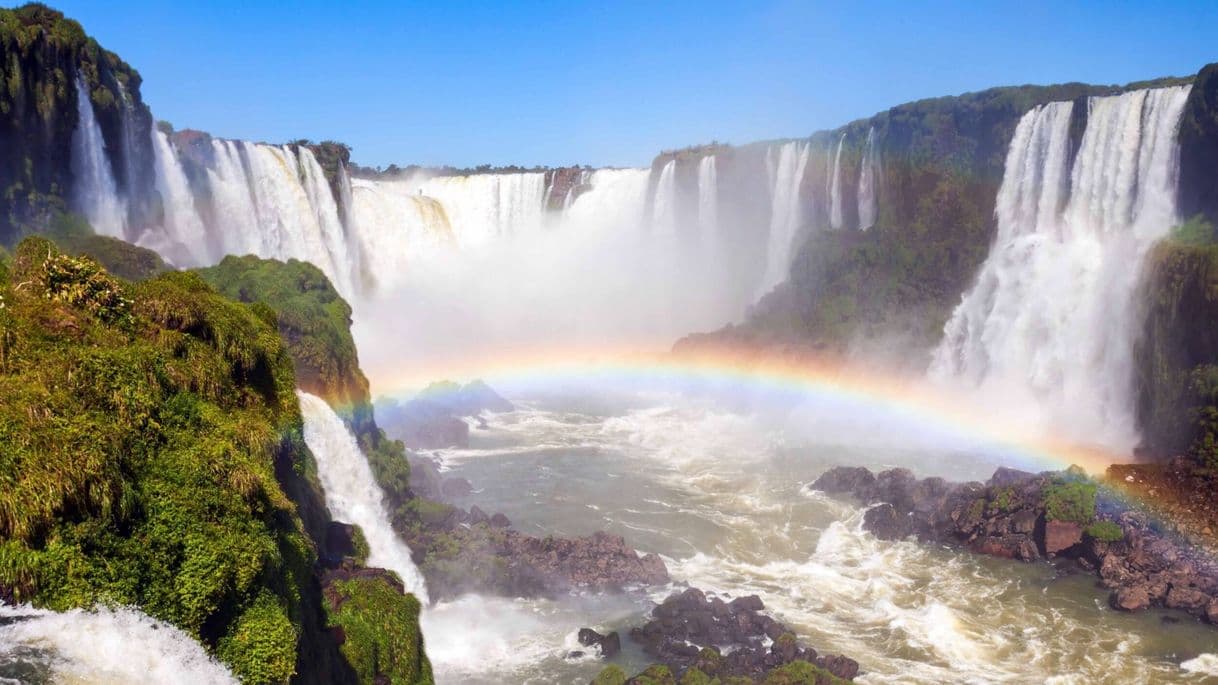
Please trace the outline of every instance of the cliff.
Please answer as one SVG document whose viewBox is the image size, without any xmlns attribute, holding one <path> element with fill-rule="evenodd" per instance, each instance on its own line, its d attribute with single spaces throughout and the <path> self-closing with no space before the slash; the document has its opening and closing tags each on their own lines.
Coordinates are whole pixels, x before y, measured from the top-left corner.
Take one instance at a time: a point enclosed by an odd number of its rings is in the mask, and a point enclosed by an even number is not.
<svg viewBox="0 0 1218 685">
<path fill-rule="evenodd" d="M 944 323 L 987 255 L 996 227 L 994 208 L 1009 143 L 1019 119 L 1031 108 L 1048 102 L 1071 100 L 1081 103 L 1089 96 L 1110 95 L 1136 88 L 1176 84 L 1188 79 L 1166 79 L 1123 86 L 1062 85 L 1005 87 L 905 104 L 834 130 L 815 133 L 808 140 L 811 157 L 799 191 L 808 212 L 801 223 L 787 280 L 759 300 L 741 324 L 678 341 L 678 351 L 703 345 L 802 346 L 840 354 L 901 341 L 901 363 L 919 368 L 925 361 L 924 353 L 940 339 Z M 734 184 L 766 177 L 765 156 L 760 143 L 731 150 L 719 169 Z M 874 224 L 861 227 L 857 190 L 863 164 L 874 159 L 876 196 Z M 678 187 L 695 172 L 698 154 L 675 157 Z M 838 226 L 834 226 L 831 170 L 840 156 Z M 1077 115 L 1070 125 L 1076 146 L 1086 119 Z"/>
<path fill-rule="evenodd" d="M 72 146 L 79 119 L 76 82 L 80 81 L 88 94 L 104 141 L 104 148 L 120 190 L 130 190 L 129 218 L 135 226 L 155 215 L 156 205 L 153 195 L 153 157 L 149 135 L 153 118 L 140 96 L 140 75 L 115 54 L 100 47 L 76 22 L 43 5 L 30 4 L 14 10 L 0 9 L 0 140 L 5 141 L 5 153 L 0 159 L 0 187 L 5 211 L 0 212 L 0 244 L 11 245 L 22 236 L 44 226 L 53 212 L 68 209 L 78 181 L 72 170 Z"/>
</svg>

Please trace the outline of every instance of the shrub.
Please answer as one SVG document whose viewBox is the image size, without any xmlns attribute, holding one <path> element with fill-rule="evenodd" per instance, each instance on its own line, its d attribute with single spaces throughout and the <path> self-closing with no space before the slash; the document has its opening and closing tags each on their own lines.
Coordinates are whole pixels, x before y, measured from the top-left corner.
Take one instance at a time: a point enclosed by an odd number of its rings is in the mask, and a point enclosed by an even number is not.
<svg viewBox="0 0 1218 685">
<path fill-rule="evenodd" d="M 626 673 L 617 665 L 611 664 L 598 673 L 596 677 L 592 680 L 592 685 L 625 685 L 628 679 Z"/>
<path fill-rule="evenodd" d="M 342 627 L 346 639 L 340 648 L 362 683 L 374 683 L 384 679 L 396 685 L 410 685 L 432 682 L 431 667 L 424 653 L 423 640 L 418 623 L 420 604 L 413 595 L 405 594 L 385 579 L 376 577 L 358 577 L 353 579 L 336 581 L 327 592 L 328 597 L 332 591 L 337 597 L 337 609 L 327 607 L 329 625 Z"/>
<path fill-rule="evenodd" d="M 1085 529 L 1086 535 L 1098 541 L 1103 542 L 1111 543 L 1119 541 L 1125 537 L 1123 531 L 1117 523 L 1107 520 L 1101 520 L 1093 523 Z"/>
</svg>

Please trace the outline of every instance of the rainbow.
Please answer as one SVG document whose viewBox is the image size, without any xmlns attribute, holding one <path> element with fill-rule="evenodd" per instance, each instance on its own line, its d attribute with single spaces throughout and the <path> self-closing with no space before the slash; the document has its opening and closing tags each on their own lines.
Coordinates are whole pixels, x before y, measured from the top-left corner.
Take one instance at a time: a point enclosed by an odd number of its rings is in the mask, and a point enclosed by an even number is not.
<svg viewBox="0 0 1218 685">
<path fill-rule="evenodd" d="M 1095 475 L 1111 464 L 1130 459 L 1128 454 L 1094 445 L 1080 445 L 1042 435 L 1028 423 L 994 411 L 974 398 L 972 403 L 921 378 L 871 371 L 820 355 L 794 350 L 776 354 L 733 348 L 700 349 L 694 352 L 654 354 L 619 349 L 571 348 L 517 352 L 490 358 L 456 360 L 448 364 L 430 364 L 372 377 L 376 394 L 405 398 L 435 380 L 484 380 L 493 387 L 505 388 L 559 386 L 565 383 L 590 382 L 643 386 L 649 383 L 714 388 L 790 400 L 791 404 L 810 399 L 876 408 L 983 445 L 1022 467 L 1057 470 L 1076 465 Z"/>
</svg>

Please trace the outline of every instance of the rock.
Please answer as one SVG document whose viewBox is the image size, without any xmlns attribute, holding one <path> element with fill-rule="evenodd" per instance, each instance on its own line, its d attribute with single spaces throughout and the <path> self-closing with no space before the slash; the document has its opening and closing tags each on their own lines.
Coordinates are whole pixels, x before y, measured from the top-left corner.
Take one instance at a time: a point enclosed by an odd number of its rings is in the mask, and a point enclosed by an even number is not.
<svg viewBox="0 0 1218 685">
<path fill-rule="evenodd" d="M 510 520 L 502 513 L 496 513 L 490 517 L 489 522 L 492 527 L 499 528 L 507 528 L 511 526 Z"/>
<path fill-rule="evenodd" d="M 446 497 L 465 497 L 472 493 L 473 488 L 467 479 L 459 477 L 442 480 L 441 493 Z"/>
<path fill-rule="evenodd" d="M 1012 532 L 1024 534 L 1031 534 L 1034 532 L 1038 516 L 1034 510 L 1028 509 L 1017 511 L 1010 519 Z"/>
<path fill-rule="evenodd" d="M 893 505 L 885 503 L 878 505 L 867 510 L 864 515 L 864 528 L 882 540 L 898 540 L 907 537 L 910 533 L 909 517 L 898 513 Z"/>
<path fill-rule="evenodd" d="M 771 617 L 761 613 L 764 603 L 755 595 L 739 597 L 727 602 L 715 597 L 708 597 L 698 588 L 689 588 L 667 598 L 652 610 L 652 620 L 630 631 L 630 638 L 640 645 L 644 652 L 675 672 L 696 668 L 707 675 L 724 680 L 735 677 L 759 681 L 768 670 L 796 660 L 832 664 L 844 673 L 857 673 L 857 663 L 844 657 L 828 657 L 822 660 L 814 649 L 800 645 L 791 631 Z M 768 648 L 762 646 L 766 637 L 773 641 Z"/>
<path fill-rule="evenodd" d="M 1082 542 L 1083 530 L 1082 526 L 1074 522 L 1056 521 L 1047 521 L 1045 525 L 1044 540 L 1044 550 L 1047 555 L 1055 555 L 1063 552 Z"/>
<path fill-rule="evenodd" d="M 1146 589 L 1140 586 L 1121 588 L 1112 596 L 1111 601 L 1113 608 L 1123 611 L 1134 612 L 1144 610 L 1150 606 L 1150 598 Z"/>
<path fill-rule="evenodd" d="M 490 522 L 490 517 L 481 509 L 476 504 L 470 508 L 468 521 L 471 525 L 475 525 Z"/>
<path fill-rule="evenodd" d="M 1018 484 L 1037 478 L 1036 474 L 1006 467 L 999 467 L 986 484 L 992 487 L 1000 487 Z"/>
<path fill-rule="evenodd" d="M 859 670 L 859 665 L 857 661 L 841 655 L 832 655 L 818 660 L 818 665 L 824 668 L 837 677 L 852 681 L 858 674 Z"/>
<path fill-rule="evenodd" d="M 862 489 L 872 486 L 875 482 L 875 477 L 868 469 L 861 467 L 836 467 L 824 473 L 813 483 L 808 487 L 828 493 L 857 493 Z"/>
<path fill-rule="evenodd" d="M 1218 600 L 1212 600 L 1206 605 L 1205 618 L 1210 624 L 1218 624 Z"/>
<path fill-rule="evenodd" d="M 582 645 L 590 647 L 595 646 L 599 647 L 602 658 L 611 658 L 621 651 L 620 636 L 616 631 L 603 635 L 592 629 L 588 628 L 581 628 L 577 636 L 578 642 Z"/>
</svg>

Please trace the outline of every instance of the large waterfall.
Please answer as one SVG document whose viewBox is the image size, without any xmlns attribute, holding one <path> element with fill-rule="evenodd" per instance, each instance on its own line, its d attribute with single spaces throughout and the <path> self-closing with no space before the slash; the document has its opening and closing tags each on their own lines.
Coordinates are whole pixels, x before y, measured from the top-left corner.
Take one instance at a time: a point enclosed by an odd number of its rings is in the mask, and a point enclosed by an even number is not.
<svg viewBox="0 0 1218 685">
<path fill-rule="evenodd" d="M 873 126 L 869 129 L 861 162 L 857 195 L 858 217 L 858 229 L 867 230 L 875 224 L 878 212 L 877 186 L 879 178 L 878 157 L 878 151 L 876 143 L 876 132 Z"/>
<path fill-rule="evenodd" d="M 1088 100 L 1087 125 L 1071 162 L 1071 102 L 1053 103 L 1029 111 L 1020 121 L 1010 145 L 996 207 L 998 234 L 976 282 L 952 315 L 932 364 L 931 374 L 942 379 L 960 379 L 1001 396 L 1024 395 L 1047 410 L 1055 431 L 1125 449 L 1135 441 L 1132 399 L 1132 349 L 1137 329 L 1135 291 L 1141 261 L 1150 246 L 1176 223 L 1175 187 L 1178 170 L 1176 134 L 1188 86 L 1136 91 Z"/>
<path fill-rule="evenodd" d="M 326 505 L 333 519 L 358 525 L 363 532 L 370 550 L 368 564 L 373 567 L 385 568 L 398 574 L 408 591 L 416 595 L 425 606 L 429 601 L 423 577 L 412 560 L 410 550 L 392 529 L 383 494 L 372 473 L 369 463 L 343 420 L 320 398 L 302 391 L 297 391 L 304 420 L 304 437 L 317 462 L 318 474 L 325 495 Z"/>
<path fill-rule="evenodd" d="M 834 229 L 842 228 L 844 224 L 844 216 L 841 163 L 842 159 L 842 154 L 846 136 L 842 134 L 836 147 L 836 152 L 833 156 L 832 172 L 829 178 L 830 226 Z"/>
<path fill-rule="evenodd" d="M 718 227 L 718 204 L 719 200 L 716 162 L 714 155 L 707 155 L 699 162 L 698 173 L 698 214 L 699 232 L 704 241 L 713 241 Z"/>
</svg>

